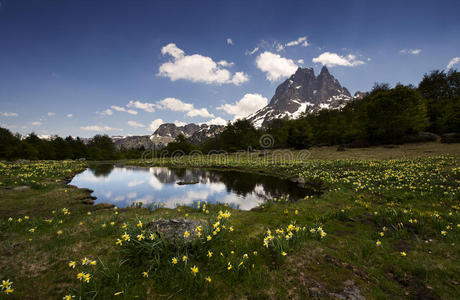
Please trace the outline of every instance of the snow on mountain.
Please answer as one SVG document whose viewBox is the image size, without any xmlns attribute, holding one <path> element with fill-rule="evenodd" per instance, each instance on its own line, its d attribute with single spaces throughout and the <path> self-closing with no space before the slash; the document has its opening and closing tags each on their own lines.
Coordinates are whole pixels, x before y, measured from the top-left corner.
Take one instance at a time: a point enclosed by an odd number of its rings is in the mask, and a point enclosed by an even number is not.
<svg viewBox="0 0 460 300">
<path fill-rule="evenodd" d="M 319 75 L 315 76 L 313 68 L 298 68 L 296 72 L 285 81 L 277 87 L 276 91 L 269 104 L 253 114 L 247 117 L 256 127 L 264 127 L 271 121 L 278 118 L 290 118 L 294 119 L 300 117 L 302 113 L 313 113 L 323 109 L 341 109 L 352 97 L 347 89 L 341 86 L 339 82 L 329 72 L 327 67 L 323 67 Z"/>
</svg>

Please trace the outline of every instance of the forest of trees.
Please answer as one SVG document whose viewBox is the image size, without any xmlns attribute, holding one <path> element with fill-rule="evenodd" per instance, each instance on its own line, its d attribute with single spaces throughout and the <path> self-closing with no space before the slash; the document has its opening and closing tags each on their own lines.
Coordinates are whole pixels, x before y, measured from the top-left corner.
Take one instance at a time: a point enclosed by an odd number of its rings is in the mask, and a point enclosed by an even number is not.
<svg viewBox="0 0 460 300">
<path fill-rule="evenodd" d="M 0 128 L 0 158 L 10 160 L 16 159 L 45 160 L 80 159 L 99 160 L 110 160 L 128 158 L 139 158 L 145 149 L 116 149 L 111 138 L 105 135 L 97 135 L 86 145 L 81 139 L 77 138 L 68 137 L 64 139 L 60 137 L 55 137 L 49 140 L 40 139 L 36 134 L 32 133 L 23 139 L 18 135 L 13 135 L 8 129 Z"/>
<path fill-rule="evenodd" d="M 345 145 L 349 147 L 361 147 L 382 144 L 396 144 L 425 140 L 434 136 L 417 134 L 424 131 L 440 135 L 451 132 L 450 141 L 459 142 L 460 138 L 460 72 L 453 70 L 447 72 L 435 70 L 424 76 L 418 87 L 406 86 L 399 84 L 392 88 L 387 84 L 378 84 L 363 98 L 351 101 L 342 110 L 321 110 L 314 114 L 306 114 L 295 120 L 278 119 L 273 121 L 264 129 L 256 129 L 248 120 L 240 120 L 228 124 L 221 134 L 200 145 L 191 144 L 183 135 L 179 135 L 174 142 L 168 144 L 165 150 L 170 154 L 179 152 L 187 154 L 194 150 L 199 150 L 206 154 L 212 151 L 235 151 L 262 148 L 258 141 L 263 134 L 270 134 L 273 138 L 273 147 L 303 149 L 316 145 Z M 128 158 L 140 158 L 145 149 L 116 149 L 112 140 L 107 136 L 97 135 L 87 144 L 78 138 L 69 137 L 65 138 L 56 137 L 50 140 L 43 140 L 33 133 L 22 139 L 19 135 L 12 134 L 8 129 L 0 128 L 0 159 L 73 159 L 108 160 Z"/>
</svg>

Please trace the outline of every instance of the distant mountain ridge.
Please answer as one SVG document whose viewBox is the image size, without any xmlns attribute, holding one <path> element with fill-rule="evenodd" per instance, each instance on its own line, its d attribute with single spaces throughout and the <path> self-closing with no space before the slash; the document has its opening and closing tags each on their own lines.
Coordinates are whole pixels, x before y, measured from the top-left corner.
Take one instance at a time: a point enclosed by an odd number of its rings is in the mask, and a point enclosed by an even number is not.
<svg viewBox="0 0 460 300">
<path fill-rule="evenodd" d="M 168 143 L 174 140 L 178 135 L 183 134 L 191 143 L 198 144 L 204 142 L 208 139 L 215 136 L 223 131 L 225 126 L 221 125 L 196 124 L 192 123 L 182 126 L 178 126 L 173 123 L 164 123 L 154 132 L 151 138 L 153 140 L 157 143 Z"/>
<path fill-rule="evenodd" d="M 299 118 L 303 112 L 316 112 L 322 109 L 337 109 L 342 107 L 349 101 L 353 99 L 348 90 L 344 87 L 329 73 L 328 69 L 324 66 L 318 76 L 315 76 L 313 68 L 298 68 L 297 71 L 277 87 L 276 91 L 269 104 L 258 111 L 247 117 L 256 127 L 264 127 L 271 121 L 275 119 L 292 118 Z"/>
<path fill-rule="evenodd" d="M 114 143 L 115 147 L 118 149 L 122 148 L 129 149 L 138 149 L 143 147 L 145 149 L 150 149 L 153 145 L 153 143 L 150 138 L 150 135 L 145 135 L 143 136 L 125 136 L 127 137 L 119 136 L 112 136 L 111 138 Z"/>
<path fill-rule="evenodd" d="M 274 95 L 268 105 L 245 118 L 258 128 L 267 126 L 272 120 L 289 118 L 294 119 L 299 117 L 304 113 L 314 113 L 322 109 L 340 109 L 353 99 L 347 88 L 343 87 L 336 78 L 330 74 L 328 69 L 324 66 L 317 77 L 315 74 L 313 68 L 298 68 L 296 72 L 277 87 Z M 178 126 L 173 123 L 164 123 L 158 127 L 151 136 L 135 136 L 119 138 L 113 137 L 116 147 L 137 148 L 143 145 L 145 148 L 149 148 L 154 144 L 160 148 L 165 146 L 176 138 L 179 134 L 183 134 L 189 141 L 195 144 L 203 143 L 208 139 L 214 137 L 222 132 L 225 126 L 219 125 L 195 124 L 193 123 L 182 126 Z M 355 98 L 362 98 L 367 93 L 355 92 Z"/>
</svg>

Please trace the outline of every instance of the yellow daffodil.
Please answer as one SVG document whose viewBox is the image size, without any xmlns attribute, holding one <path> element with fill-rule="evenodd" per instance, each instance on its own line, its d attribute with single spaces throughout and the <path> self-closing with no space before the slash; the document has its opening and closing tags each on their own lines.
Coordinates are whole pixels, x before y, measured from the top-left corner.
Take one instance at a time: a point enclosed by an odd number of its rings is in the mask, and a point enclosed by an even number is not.
<svg viewBox="0 0 460 300">
<path fill-rule="evenodd" d="M 126 241 L 130 241 L 130 235 L 125 232 L 125 233 L 120 237 Z"/>
<path fill-rule="evenodd" d="M 14 283 L 12 282 L 8 279 L 6 280 L 2 280 L 2 284 L 1 287 L 2 289 L 6 289 L 10 287 L 10 286 Z"/>
<path fill-rule="evenodd" d="M 190 268 L 193 275 L 196 276 L 196 274 L 197 274 L 199 270 L 197 266 L 194 266 Z"/>
</svg>

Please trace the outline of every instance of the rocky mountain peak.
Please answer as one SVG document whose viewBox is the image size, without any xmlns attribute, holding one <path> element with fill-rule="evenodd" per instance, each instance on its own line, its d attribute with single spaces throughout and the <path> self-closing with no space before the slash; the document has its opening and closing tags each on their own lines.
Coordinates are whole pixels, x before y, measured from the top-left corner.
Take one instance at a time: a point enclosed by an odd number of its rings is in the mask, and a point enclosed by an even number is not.
<svg viewBox="0 0 460 300">
<path fill-rule="evenodd" d="M 332 76 L 325 65 L 318 76 L 315 75 L 313 68 L 298 68 L 295 73 L 277 87 L 276 91 L 269 104 L 247 118 L 257 127 L 265 126 L 272 120 L 278 118 L 298 118 L 303 113 L 313 113 L 323 109 L 337 109 L 343 107 L 346 101 L 353 99 L 348 90 L 340 85 L 337 79 Z"/>
<path fill-rule="evenodd" d="M 320 75 L 318 76 L 333 76 L 331 75 L 330 75 L 329 71 L 326 66 L 323 66 L 320 72 Z"/>
</svg>

